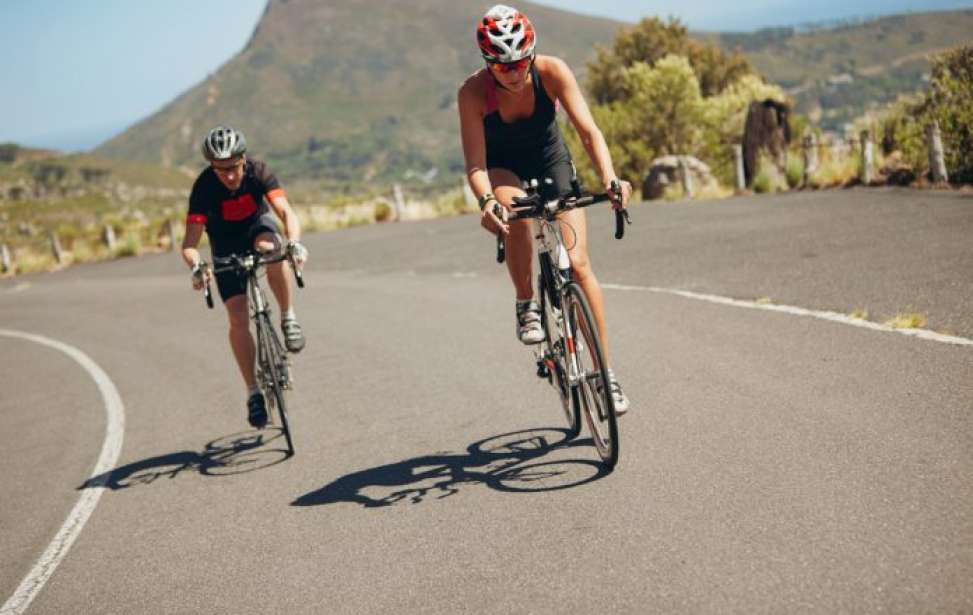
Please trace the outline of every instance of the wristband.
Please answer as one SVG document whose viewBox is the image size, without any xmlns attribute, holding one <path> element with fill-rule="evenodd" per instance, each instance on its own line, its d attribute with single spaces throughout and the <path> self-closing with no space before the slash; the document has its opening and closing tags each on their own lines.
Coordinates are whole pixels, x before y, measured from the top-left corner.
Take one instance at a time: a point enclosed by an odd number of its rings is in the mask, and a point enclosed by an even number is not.
<svg viewBox="0 0 973 615">
<path fill-rule="evenodd" d="M 478 198 L 479 210 L 483 211 L 486 206 L 491 200 L 496 201 L 496 197 L 492 193 L 488 192 Z"/>
</svg>

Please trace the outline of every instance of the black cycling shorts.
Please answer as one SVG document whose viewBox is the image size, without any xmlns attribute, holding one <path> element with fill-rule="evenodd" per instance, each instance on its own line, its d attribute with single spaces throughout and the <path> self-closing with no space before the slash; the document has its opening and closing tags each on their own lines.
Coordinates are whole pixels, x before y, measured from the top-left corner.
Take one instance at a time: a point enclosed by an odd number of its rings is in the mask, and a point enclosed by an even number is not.
<svg viewBox="0 0 973 615">
<path fill-rule="evenodd" d="M 273 215 L 268 213 L 257 217 L 249 227 L 247 231 L 231 238 L 225 236 L 221 237 L 218 245 L 213 246 L 212 253 L 214 257 L 225 257 L 231 254 L 242 254 L 253 250 L 255 240 L 260 234 L 268 232 L 281 236 Z M 230 270 L 216 274 L 216 281 L 219 293 L 223 302 L 237 295 L 246 294 L 246 279 L 239 276 Z"/>
<path fill-rule="evenodd" d="M 557 199 L 573 192 L 572 180 L 577 179 L 576 171 L 573 161 L 569 158 L 563 158 L 552 163 L 536 162 L 521 160 L 490 161 L 489 167 L 506 169 L 514 173 L 523 183 L 532 179 L 537 179 L 539 183 L 539 192 L 545 201 Z"/>
</svg>

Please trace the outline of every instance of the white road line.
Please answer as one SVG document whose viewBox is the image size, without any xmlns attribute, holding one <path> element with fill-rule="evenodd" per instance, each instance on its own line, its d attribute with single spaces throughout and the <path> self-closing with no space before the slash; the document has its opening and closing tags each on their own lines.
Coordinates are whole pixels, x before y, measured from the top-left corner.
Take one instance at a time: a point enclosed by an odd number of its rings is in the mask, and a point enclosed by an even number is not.
<svg viewBox="0 0 973 615">
<path fill-rule="evenodd" d="M 95 508 L 103 492 L 102 488 L 107 482 L 108 472 L 114 468 L 121 451 L 124 431 L 124 407 L 117 389 L 103 370 L 84 353 L 76 348 L 49 338 L 17 331 L 0 329 L 0 335 L 27 340 L 59 350 L 73 359 L 85 369 L 96 383 L 104 401 L 107 417 L 106 433 L 101 452 L 93 471 L 93 476 L 105 475 L 102 481 L 84 489 L 78 501 L 48 547 L 14 593 L 0 608 L 0 615 L 22 614 L 47 582 L 78 536 Z"/>
<path fill-rule="evenodd" d="M 610 284 L 602 284 L 602 288 L 614 290 L 648 292 L 673 295 L 725 305 L 784 313 L 793 315 L 806 316 L 872 330 L 895 333 L 943 343 L 965 346 L 973 346 L 973 340 L 957 336 L 946 335 L 923 329 L 913 328 L 896 328 L 886 325 L 855 318 L 844 314 L 828 311 L 819 311 L 793 306 L 764 303 L 734 299 L 720 296 L 666 288 Z"/>
</svg>

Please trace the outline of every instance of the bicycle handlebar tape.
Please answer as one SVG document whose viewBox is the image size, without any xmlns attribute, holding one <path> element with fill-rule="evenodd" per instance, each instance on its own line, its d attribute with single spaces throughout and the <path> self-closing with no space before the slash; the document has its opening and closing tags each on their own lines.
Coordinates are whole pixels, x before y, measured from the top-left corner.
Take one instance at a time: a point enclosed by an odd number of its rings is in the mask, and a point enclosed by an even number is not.
<svg viewBox="0 0 973 615">
<path fill-rule="evenodd" d="M 209 285 L 207 284 L 204 291 L 206 302 L 209 309 L 214 309 L 214 303 Z"/>
<path fill-rule="evenodd" d="M 304 282 L 302 272 L 295 266 L 293 269 L 296 281 L 298 287 L 303 289 L 305 285 Z"/>
<path fill-rule="evenodd" d="M 616 216 L 615 235 L 614 235 L 616 239 L 622 239 L 624 235 L 624 217 L 621 211 L 616 210 L 615 213 Z"/>
<path fill-rule="evenodd" d="M 501 232 L 497 232 L 497 253 L 496 260 L 498 264 L 504 263 L 505 259 L 505 244 L 503 236 Z"/>
</svg>

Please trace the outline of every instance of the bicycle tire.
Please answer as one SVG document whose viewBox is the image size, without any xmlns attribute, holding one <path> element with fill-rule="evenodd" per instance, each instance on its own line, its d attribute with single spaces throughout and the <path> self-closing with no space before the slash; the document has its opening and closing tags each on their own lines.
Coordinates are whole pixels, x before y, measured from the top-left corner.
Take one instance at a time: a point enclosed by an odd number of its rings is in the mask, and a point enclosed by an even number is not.
<svg viewBox="0 0 973 615">
<path fill-rule="evenodd" d="M 596 449 L 604 464 L 612 469 L 618 461 L 619 449 L 617 419 L 599 334 L 586 296 L 582 288 L 576 282 L 570 282 L 563 288 L 562 305 L 566 305 L 567 325 L 573 333 L 575 366 L 578 379 L 576 388 L 578 392 L 583 412 Z M 598 383 L 602 383 L 600 394 Z"/>
<path fill-rule="evenodd" d="M 567 350 L 562 330 L 558 326 L 558 319 L 561 318 L 560 311 L 551 301 L 551 297 L 557 294 L 553 286 L 553 273 L 549 258 L 542 258 L 540 264 L 541 272 L 538 277 L 539 294 L 541 301 L 541 322 L 545 335 L 542 345 L 543 359 L 548 369 L 548 381 L 558 394 L 568 426 L 567 440 L 575 438 L 580 432 L 581 427 L 579 394 L 575 387 L 570 386 L 567 370 Z"/>
<path fill-rule="evenodd" d="M 267 314 L 260 314 L 258 327 L 264 348 L 262 369 L 270 376 L 262 381 L 265 398 L 275 409 L 280 422 L 280 426 L 285 438 L 289 455 L 295 455 L 295 449 L 287 416 L 286 397 L 283 385 L 281 365 L 285 362 L 283 347 L 271 325 Z"/>
</svg>

